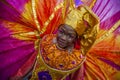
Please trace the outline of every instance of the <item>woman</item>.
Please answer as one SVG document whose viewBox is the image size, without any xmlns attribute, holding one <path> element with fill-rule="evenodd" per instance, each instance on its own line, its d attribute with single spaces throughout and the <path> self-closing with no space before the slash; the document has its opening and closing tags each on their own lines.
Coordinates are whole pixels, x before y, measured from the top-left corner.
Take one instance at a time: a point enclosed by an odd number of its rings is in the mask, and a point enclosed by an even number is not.
<svg viewBox="0 0 120 80">
<path fill-rule="evenodd" d="M 74 24 L 69 24 L 69 19 L 68 17 L 68 23 L 66 17 L 69 12 L 71 8 L 68 8 L 69 4 L 65 4 L 70 2 L 66 2 L 63 4 L 61 0 L 57 1 L 45 0 L 25 0 L 23 1 L 0 1 L 1 7 L 0 7 L 2 11 L 0 14 L 1 21 L 1 29 L 2 39 L 0 44 L 2 45 L 0 53 L 0 58 L 1 63 L 4 62 L 0 67 L 0 78 L 3 80 L 9 79 L 11 76 L 11 79 L 20 79 L 24 77 L 32 68 L 34 64 L 34 62 L 36 65 L 33 70 L 34 71 L 38 71 L 35 75 L 33 71 L 33 76 L 38 77 L 42 77 L 47 78 L 42 75 L 48 75 L 49 79 L 54 78 L 56 79 L 57 75 L 59 78 L 63 78 L 69 74 L 66 73 L 71 73 L 72 71 L 70 72 L 65 72 L 65 73 L 58 71 L 59 72 L 55 74 L 51 74 L 56 71 L 56 70 L 52 72 L 45 71 L 46 67 L 39 66 L 39 62 L 44 59 L 45 64 L 46 64 L 56 69 L 56 68 L 61 70 L 63 71 L 61 68 L 55 67 L 50 64 L 47 63 L 44 58 L 40 58 L 44 55 L 40 56 L 38 55 L 37 64 L 35 62 L 35 56 L 37 55 L 37 51 L 38 53 L 39 54 L 42 49 L 42 46 L 40 50 L 39 43 L 40 44 L 39 42 L 44 35 L 52 33 L 56 33 L 56 31 L 58 27 L 56 27 L 64 22 L 68 25 L 71 25 L 73 29 L 74 29 L 76 33 L 81 32 L 79 36 L 87 34 L 87 35 L 93 33 L 92 36 L 93 43 L 86 47 L 85 45 L 86 41 L 88 45 L 90 40 L 85 40 L 85 36 L 81 37 L 81 43 L 82 55 L 86 55 L 86 61 L 80 61 L 83 62 L 81 67 L 78 71 L 77 75 L 76 72 L 67 77 L 67 78 L 72 79 L 83 79 L 83 78 L 88 80 L 95 79 L 117 79 L 119 74 L 119 66 L 120 64 L 119 59 L 120 55 L 116 53 L 119 53 L 120 49 L 117 43 L 119 43 L 119 30 L 118 28 L 115 32 L 115 36 L 113 33 L 110 37 L 105 32 L 111 33 L 119 26 L 119 11 L 118 6 L 114 6 L 120 3 L 116 0 L 116 3 L 113 3 L 113 0 L 107 1 L 108 2 L 103 1 L 104 5 L 102 5 L 102 0 L 93 1 L 89 2 L 83 0 L 84 4 L 90 6 L 99 17 L 101 20 L 100 32 L 97 36 L 98 40 L 94 44 L 95 38 L 96 36 L 95 34 L 97 31 L 96 27 L 91 27 L 91 25 L 88 21 L 90 19 L 86 17 L 82 18 L 86 21 L 82 21 L 85 25 L 82 31 L 76 31 L 81 29 L 75 29 L 72 25 Z M 63 42 L 58 40 L 59 46 L 58 45 L 57 50 L 66 45 L 59 45 Z M 112 12 L 110 11 L 109 16 L 107 13 L 109 7 L 110 9 L 112 4 Z M 76 2 L 80 4 L 76 4 L 76 6 L 80 5 L 81 4 L 80 2 L 76 0 Z M 70 22 L 71 23 L 75 22 L 73 21 L 75 20 L 71 17 L 72 22 Z M 103 45 L 103 44 L 107 46 L 107 50 Z M 107 9 L 103 10 L 102 9 L 106 7 L 106 8 Z M 112 31 L 110 28 L 113 26 L 113 27 Z M 112 14 L 113 10 L 115 14 Z M 47 68 L 51 69 L 51 68 L 47 66 Z M 108 25 L 108 21 L 109 23 L 111 25 Z M 74 14 L 74 12 L 70 14 Z M 9 15 L 7 14 L 5 13 L 9 13 Z M 110 15 L 110 19 L 108 18 Z M 86 27 L 86 25 L 88 26 L 90 27 Z M 87 32 L 86 30 L 88 30 L 88 34 Z M 34 47 L 34 43 L 35 41 L 35 45 Z M 83 56 L 83 60 L 85 59 Z M 75 17 L 78 19 L 80 18 Z M 91 40 L 91 37 L 87 37 L 90 38 Z M 36 75 L 39 74 L 40 76 Z M 108 7 L 105 6 L 108 5 Z M 105 36 L 103 34 L 105 33 Z M 107 40 L 106 37 L 104 37 L 107 36 Z M 73 9 L 73 4 L 72 7 Z M 84 7 L 83 10 L 84 12 Z M 90 13 L 91 15 L 91 10 Z M 87 13 L 86 16 L 88 15 Z M 94 19 L 93 22 L 94 24 Z M 59 65 L 62 66 L 64 65 Z M 74 68 L 73 70 L 74 73 Z"/>
</svg>

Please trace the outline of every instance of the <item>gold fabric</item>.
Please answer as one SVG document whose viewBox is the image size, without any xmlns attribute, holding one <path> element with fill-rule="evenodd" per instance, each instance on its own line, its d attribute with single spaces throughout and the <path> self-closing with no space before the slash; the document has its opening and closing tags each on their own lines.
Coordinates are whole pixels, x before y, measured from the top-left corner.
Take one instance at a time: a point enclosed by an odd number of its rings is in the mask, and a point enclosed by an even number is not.
<svg viewBox="0 0 120 80">
<path fill-rule="evenodd" d="M 65 24 L 66 24 L 70 25 L 74 30 L 75 28 L 75 30 L 78 34 L 79 36 L 83 34 L 85 30 L 89 27 L 93 27 L 97 25 L 99 23 L 99 19 L 97 17 L 87 6 L 81 5 L 81 6 L 76 9 L 76 8 L 71 9 L 71 10 L 68 14 L 65 20 Z"/>
<path fill-rule="evenodd" d="M 62 51 L 58 49 L 57 49 L 54 42 L 53 41 L 53 40 L 55 37 L 56 36 L 51 34 L 46 36 L 41 40 L 40 46 L 36 46 L 36 49 L 38 49 L 38 53 L 36 66 L 35 66 L 33 74 L 31 80 L 38 80 L 38 78 L 37 73 L 40 72 L 45 71 L 49 71 L 49 73 L 52 78 L 52 80 L 59 80 L 63 79 L 71 73 L 76 71 L 81 65 L 85 61 L 86 57 L 85 57 L 81 54 L 79 50 L 73 49 L 72 53 L 69 54 L 67 50 L 65 51 L 60 52 Z M 62 63 L 62 65 L 64 66 L 60 67 Z M 39 44 L 39 42 L 35 43 L 38 44 Z M 57 57 L 58 55 L 58 59 Z"/>
</svg>

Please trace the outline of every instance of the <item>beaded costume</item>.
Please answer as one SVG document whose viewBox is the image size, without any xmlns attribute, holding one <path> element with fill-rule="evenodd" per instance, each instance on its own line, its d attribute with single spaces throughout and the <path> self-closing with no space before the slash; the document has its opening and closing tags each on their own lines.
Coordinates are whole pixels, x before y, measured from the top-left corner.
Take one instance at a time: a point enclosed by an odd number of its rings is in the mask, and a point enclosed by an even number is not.
<svg viewBox="0 0 120 80">
<path fill-rule="evenodd" d="M 120 41 L 120 8 L 119 10 L 120 0 L 1 0 L 0 3 L 0 60 L 0 80 L 21 80 L 25 79 L 38 80 L 44 79 L 51 80 L 58 80 L 62 79 L 69 80 L 119 80 L 120 78 L 120 45 L 119 47 Z M 79 44 L 80 49 L 75 48 L 71 51 L 62 51 L 57 48 L 55 39 L 57 30 L 59 25 L 64 23 L 70 25 L 76 31 L 80 38 L 80 46 Z"/>
</svg>

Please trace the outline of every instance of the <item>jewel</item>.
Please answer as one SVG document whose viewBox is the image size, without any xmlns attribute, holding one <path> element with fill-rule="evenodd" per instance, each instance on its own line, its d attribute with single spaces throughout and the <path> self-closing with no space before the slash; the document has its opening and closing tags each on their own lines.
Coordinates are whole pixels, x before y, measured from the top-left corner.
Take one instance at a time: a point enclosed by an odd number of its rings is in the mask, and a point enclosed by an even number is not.
<svg viewBox="0 0 120 80">
<path fill-rule="evenodd" d="M 63 64 L 59 64 L 59 65 L 62 69 L 63 65 Z"/>
<path fill-rule="evenodd" d="M 42 72 L 38 72 L 38 76 L 39 80 L 52 80 L 52 78 L 48 71 L 40 71 Z"/>
<path fill-rule="evenodd" d="M 47 56 L 46 59 L 48 62 L 50 60 Z"/>
<path fill-rule="evenodd" d="M 74 61 L 72 61 L 72 64 L 76 64 L 76 62 Z"/>
<path fill-rule="evenodd" d="M 80 58 L 83 58 L 83 55 L 81 53 Z"/>
</svg>

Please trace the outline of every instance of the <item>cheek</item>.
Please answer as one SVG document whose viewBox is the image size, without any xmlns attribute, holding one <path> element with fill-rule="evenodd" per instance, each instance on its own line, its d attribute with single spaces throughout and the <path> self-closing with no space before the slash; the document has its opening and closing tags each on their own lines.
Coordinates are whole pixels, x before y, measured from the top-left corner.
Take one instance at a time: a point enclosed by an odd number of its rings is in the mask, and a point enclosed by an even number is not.
<svg viewBox="0 0 120 80">
<path fill-rule="evenodd" d="M 76 40 L 74 38 L 68 38 L 68 43 L 72 43 Z"/>
<path fill-rule="evenodd" d="M 62 33 L 58 33 L 57 36 L 60 37 L 62 36 Z"/>
</svg>

